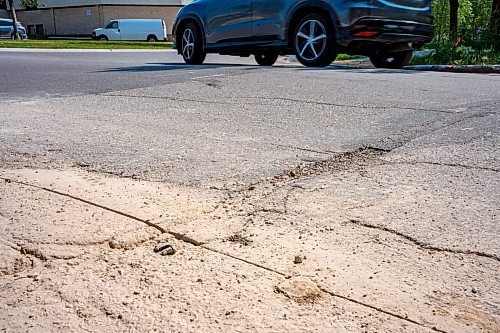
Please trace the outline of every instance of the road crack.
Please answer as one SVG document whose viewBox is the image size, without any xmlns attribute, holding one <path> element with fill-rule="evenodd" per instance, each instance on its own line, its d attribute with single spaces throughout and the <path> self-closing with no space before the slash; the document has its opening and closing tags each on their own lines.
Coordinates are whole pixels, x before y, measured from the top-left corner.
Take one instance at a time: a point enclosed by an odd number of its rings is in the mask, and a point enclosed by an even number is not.
<svg viewBox="0 0 500 333">
<path fill-rule="evenodd" d="M 330 291 L 324 288 L 325 287 L 318 286 L 321 291 L 335 297 L 357 304 L 371 309 L 376 311 L 399 319 L 416 325 L 430 329 L 437 332 L 446 333 L 446 331 L 439 329 L 435 327 L 429 327 L 421 323 L 406 316 L 403 316 L 399 314 L 382 309 L 382 308 L 365 303 L 346 296 L 341 295 Z"/>
<path fill-rule="evenodd" d="M 67 193 L 65 193 L 45 187 L 36 185 L 21 181 L 15 180 L 0 176 L 0 180 L 1 179 L 7 182 L 10 182 L 25 186 L 42 190 L 55 194 L 73 199 L 74 200 L 114 213 L 128 218 L 145 224 L 158 230 L 163 233 L 167 232 L 165 229 L 149 221 L 112 208 L 72 195 Z"/>
<path fill-rule="evenodd" d="M 419 240 L 416 238 L 393 229 L 382 226 L 375 225 L 358 220 L 351 219 L 346 223 L 349 223 L 368 228 L 380 230 L 389 233 L 396 235 L 407 240 L 408 241 L 421 248 L 427 250 L 439 252 L 445 252 L 455 254 L 474 255 L 491 259 L 498 261 L 500 261 L 500 256 L 493 254 L 486 253 L 478 251 L 464 250 L 453 249 L 441 247 L 434 246 Z"/>
<path fill-rule="evenodd" d="M 469 165 L 457 163 L 444 163 L 425 161 L 387 161 L 388 164 L 398 164 L 415 165 L 419 165 L 419 164 L 436 166 L 453 167 L 461 168 L 470 170 L 485 171 L 496 172 L 500 172 L 500 169 L 495 168 L 491 167 L 471 166 Z"/>
<path fill-rule="evenodd" d="M 268 100 L 272 101 L 277 100 L 296 103 L 302 103 L 315 105 L 328 106 L 350 108 L 360 109 L 377 110 L 382 110 L 393 109 L 415 111 L 420 111 L 442 113 L 454 114 L 457 112 L 452 110 L 430 109 L 413 107 L 389 106 L 366 105 L 352 104 L 344 104 L 329 102 L 321 102 L 309 100 L 305 100 L 292 98 L 280 97 L 273 97 L 253 96 L 248 97 L 239 97 L 240 99 L 261 100 Z"/>
</svg>

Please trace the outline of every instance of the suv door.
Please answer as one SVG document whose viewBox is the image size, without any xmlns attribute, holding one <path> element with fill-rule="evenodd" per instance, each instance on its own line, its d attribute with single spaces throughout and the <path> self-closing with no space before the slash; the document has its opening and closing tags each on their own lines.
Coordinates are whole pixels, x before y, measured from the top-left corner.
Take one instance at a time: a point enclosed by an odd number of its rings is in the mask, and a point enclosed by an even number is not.
<svg viewBox="0 0 500 333">
<path fill-rule="evenodd" d="M 254 33 L 257 39 L 269 41 L 270 40 L 284 40 L 284 28 L 285 20 L 284 18 L 286 9 L 286 3 L 290 3 L 290 1 L 278 0 L 254 0 L 253 14 L 254 24 Z"/>
<path fill-rule="evenodd" d="M 205 18 L 207 38 L 207 43 L 211 44 L 231 42 L 239 42 L 250 41 L 254 39 L 253 29 L 252 25 L 253 21 L 253 0 L 207 0 L 205 11 Z"/>
</svg>

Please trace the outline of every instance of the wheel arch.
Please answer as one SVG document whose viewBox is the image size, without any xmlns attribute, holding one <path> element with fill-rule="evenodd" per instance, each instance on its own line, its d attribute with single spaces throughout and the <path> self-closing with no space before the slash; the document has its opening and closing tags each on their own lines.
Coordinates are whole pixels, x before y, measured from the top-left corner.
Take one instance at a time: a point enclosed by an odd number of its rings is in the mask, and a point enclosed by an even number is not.
<svg viewBox="0 0 500 333">
<path fill-rule="evenodd" d="M 189 23 L 193 23 L 197 24 L 201 31 L 203 43 L 203 48 L 205 48 L 206 41 L 205 38 L 205 31 L 203 21 L 198 16 L 194 15 L 187 15 L 179 20 L 176 24 L 175 28 L 174 29 L 174 39 L 176 43 L 178 53 L 180 54 L 181 50 L 179 49 L 179 45 L 181 45 L 181 41 L 182 35 L 181 33 L 185 26 L 189 24 Z"/>
<path fill-rule="evenodd" d="M 338 34 L 340 23 L 338 16 L 333 8 L 329 5 L 323 1 L 311 1 L 303 2 L 298 5 L 291 10 L 288 16 L 286 28 L 286 32 L 285 37 L 290 46 L 292 41 L 294 31 L 301 18 L 306 15 L 315 13 L 323 15 L 327 18 L 334 29 L 336 34 Z"/>
</svg>

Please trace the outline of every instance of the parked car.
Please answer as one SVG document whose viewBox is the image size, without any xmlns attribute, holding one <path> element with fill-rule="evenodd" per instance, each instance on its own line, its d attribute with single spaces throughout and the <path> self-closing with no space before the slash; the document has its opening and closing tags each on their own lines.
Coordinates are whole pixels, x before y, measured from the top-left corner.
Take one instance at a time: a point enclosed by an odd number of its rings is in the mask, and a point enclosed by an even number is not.
<svg viewBox="0 0 500 333">
<path fill-rule="evenodd" d="M 268 66 L 274 64 L 279 55 L 295 54 L 300 62 L 307 66 L 327 66 L 335 59 L 338 53 L 368 55 L 376 67 L 399 68 L 408 64 L 414 49 L 431 40 L 433 33 L 431 0 L 197 0 L 181 9 L 174 24 L 174 46 L 187 64 L 202 64 L 207 53 L 215 53 L 240 56 L 249 56 L 253 54 L 258 64 Z"/>
<path fill-rule="evenodd" d="M 107 25 L 103 28 L 95 29 L 92 33 L 92 38 L 96 40 L 131 40 L 155 42 L 162 40 L 167 40 L 167 29 L 164 21 L 160 19 L 120 19 L 109 21 Z"/>
<path fill-rule="evenodd" d="M 10 19 L 0 19 L 0 38 L 14 38 L 14 32 L 13 21 Z M 19 21 L 17 25 L 18 27 L 18 32 L 21 39 L 26 39 L 28 38 L 25 27 L 24 27 Z"/>
</svg>

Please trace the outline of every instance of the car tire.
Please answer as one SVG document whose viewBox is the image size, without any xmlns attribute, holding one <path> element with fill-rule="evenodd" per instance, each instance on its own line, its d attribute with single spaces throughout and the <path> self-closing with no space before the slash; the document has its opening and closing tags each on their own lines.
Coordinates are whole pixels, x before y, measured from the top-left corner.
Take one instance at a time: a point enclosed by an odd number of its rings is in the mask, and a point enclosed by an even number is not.
<svg viewBox="0 0 500 333">
<path fill-rule="evenodd" d="M 293 37 L 293 49 L 299 62 L 308 67 L 324 67 L 330 65 L 335 59 L 338 53 L 336 43 L 335 29 L 331 22 L 323 16 L 319 14 L 308 14 L 301 19 L 297 25 Z"/>
<path fill-rule="evenodd" d="M 149 35 L 147 38 L 147 42 L 153 43 L 158 42 L 158 40 L 156 36 L 154 35 Z"/>
<path fill-rule="evenodd" d="M 277 52 L 270 51 L 268 52 L 256 53 L 254 56 L 257 63 L 261 66 L 273 66 L 277 60 L 279 56 Z"/>
<path fill-rule="evenodd" d="M 203 42 L 202 34 L 199 26 L 195 23 L 188 23 L 182 31 L 180 38 L 181 53 L 185 62 L 186 63 L 192 65 L 201 65 L 204 61 L 206 57 L 206 53 L 204 49 Z"/>
<path fill-rule="evenodd" d="M 396 52 L 384 53 L 383 51 L 376 54 L 370 56 L 370 59 L 373 65 L 378 68 L 399 69 L 403 67 L 408 65 L 413 55 L 413 50 L 408 50 L 406 51 L 400 51 Z"/>
<path fill-rule="evenodd" d="M 108 41 L 108 37 L 104 35 L 100 35 L 98 38 L 99 41 Z"/>
</svg>

